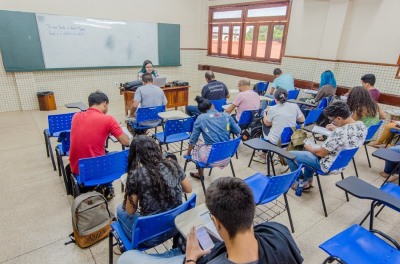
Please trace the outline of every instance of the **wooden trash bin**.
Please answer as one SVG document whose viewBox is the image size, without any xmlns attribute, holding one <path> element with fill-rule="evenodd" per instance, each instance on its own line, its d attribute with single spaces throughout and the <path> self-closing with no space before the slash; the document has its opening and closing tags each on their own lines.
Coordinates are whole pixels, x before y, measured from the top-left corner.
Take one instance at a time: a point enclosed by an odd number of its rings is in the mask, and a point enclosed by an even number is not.
<svg viewBox="0 0 400 264">
<path fill-rule="evenodd" d="M 43 92 L 37 92 L 37 95 L 39 103 L 39 107 L 40 111 L 46 111 L 55 110 L 57 109 L 54 94 L 54 92 L 50 91 L 47 91 Z"/>
</svg>

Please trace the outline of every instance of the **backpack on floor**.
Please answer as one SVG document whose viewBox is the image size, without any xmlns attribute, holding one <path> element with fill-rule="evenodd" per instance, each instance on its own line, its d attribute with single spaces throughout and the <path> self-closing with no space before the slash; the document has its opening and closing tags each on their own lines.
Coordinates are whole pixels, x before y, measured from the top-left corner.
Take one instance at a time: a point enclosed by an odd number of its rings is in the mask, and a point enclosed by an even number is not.
<svg viewBox="0 0 400 264">
<path fill-rule="evenodd" d="M 88 247 L 107 237 L 111 230 L 110 225 L 112 220 L 112 216 L 108 208 L 108 203 L 104 196 L 97 192 L 92 191 L 92 192 L 85 193 L 78 196 L 74 200 L 71 208 L 72 216 L 73 233 L 70 234 L 71 241 L 65 244 L 76 243 L 79 247 L 84 248 Z"/>
</svg>

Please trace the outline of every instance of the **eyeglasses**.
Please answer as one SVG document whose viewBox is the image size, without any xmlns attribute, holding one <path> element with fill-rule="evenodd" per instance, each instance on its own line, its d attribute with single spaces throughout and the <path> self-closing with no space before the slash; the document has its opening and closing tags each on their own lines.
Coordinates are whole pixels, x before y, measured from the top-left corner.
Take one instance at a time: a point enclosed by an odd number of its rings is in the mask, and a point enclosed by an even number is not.
<svg viewBox="0 0 400 264">
<path fill-rule="evenodd" d="M 214 221 L 214 218 L 210 212 L 209 211 L 209 215 L 212 221 Z"/>
<path fill-rule="evenodd" d="M 337 116 L 332 119 L 327 118 L 329 119 L 329 123 L 332 123 L 337 117 Z"/>
</svg>

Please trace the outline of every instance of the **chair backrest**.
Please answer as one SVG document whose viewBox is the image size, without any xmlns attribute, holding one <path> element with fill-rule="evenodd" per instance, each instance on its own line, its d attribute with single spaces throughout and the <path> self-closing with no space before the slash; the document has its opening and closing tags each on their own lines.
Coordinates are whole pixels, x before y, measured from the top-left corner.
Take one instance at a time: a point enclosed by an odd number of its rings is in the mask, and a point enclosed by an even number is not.
<svg viewBox="0 0 400 264">
<path fill-rule="evenodd" d="M 194 120 L 193 116 L 188 118 L 177 119 L 167 120 L 166 122 L 164 132 L 164 139 L 169 136 L 175 134 L 187 132 L 191 133 L 193 129 Z"/>
<path fill-rule="evenodd" d="M 132 239 L 133 237 L 132 245 L 134 249 L 139 247 L 141 243 L 166 233 L 169 234 L 176 230 L 175 222 L 174 221 L 177 216 L 195 207 L 196 203 L 196 194 L 193 194 L 186 202 L 179 206 L 173 209 L 159 214 L 147 216 L 139 217 L 135 222 L 132 229 Z"/>
<path fill-rule="evenodd" d="M 293 133 L 293 131 L 291 127 L 287 127 L 282 131 L 280 141 L 281 139 L 281 146 L 285 146 L 289 144 L 291 141 L 291 137 Z"/>
<path fill-rule="evenodd" d="M 217 143 L 214 143 L 211 148 L 209 156 L 207 160 L 207 164 L 211 164 L 218 161 L 224 160 L 224 159 L 232 157 L 236 152 L 239 146 L 241 140 L 241 136 L 239 136 L 239 137 L 229 141 Z"/>
<path fill-rule="evenodd" d="M 272 106 L 276 105 L 276 101 L 275 100 L 271 100 L 273 101 L 270 101 L 268 105 L 271 106 Z"/>
<path fill-rule="evenodd" d="M 128 159 L 129 149 L 123 151 L 110 153 L 106 155 L 97 157 L 90 158 L 80 159 L 78 163 L 79 165 L 79 174 L 76 178 L 79 183 L 85 185 L 85 181 L 86 182 L 90 181 L 92 186 L 106 183 L 114 181 L 127 172 Z"/>
<path fill-rule="evenodd" d="M 258 82 L 256 86 L 256 90 L 257 88 L 256 92 L 260 95 L 264 95 L 267 89 L 268 89 L 269 83 L 270 82 Z"/>
<path fill-rule="evenodd" d="M 297 99 L 298 96 L 300 91 L 301 90 L 295 89 L 293 90 L 288 91 L 288 99 L 293 99 L 293 100 Z"/>
<path fill-rule="evenodd" d="M 72 118 L 75 113 L 67 113 L 65 114 L 49 115 L 48 118 L 49 133 L 51 134 L 62 131 L 66 131 L 71 129 Z"/>
<path fill-rule="evenodd" d="M 69 152 L 70 146 L 70 131 L 64 131 L 59 134 L 57 142 L 61 142 L 63 154 L 65 155 Z"/>
<path fill-rule="evenodd" d="M 221 107 L 224 105 L 226 105 L 226 98 L 218 100 L 211 100 L 209 101 L 213 104 L 215 109 L 220 112 L 222 112 L 225 110 Z"/>
<path fill-rule="evenodd" d="M 378 130 L 382 124 L 383 122 L 381 119 L 377 124 L 371 125 L 368 129 L 367 135 L 365 141 L 366 142 L 371 141 L 375 134 Z"/>
<path fill-rule="evenodd" d="M 241 113 L 240 118 L 238 122 L 238 126 L 240 127 L 250 125 L 253 119 L 253 116 L 260 110 L 246 110 Z"/>
<path fill-rule="evenodd" d="M 302 165 L 300 165 L 299 168 L 294 171 L 289 173 L 271 177 L 260 198 L 260 202 L 264 200 L 268 197 L 278 196 L 287 192 L 289 189 L 294 183 L 301 173 Z"/>
<path fill-rule="evenodd" d="M 311 110 L 308 114 L 305 120 L 304 125 L 305 126 L 315 123 L 319 118 L 323 110 L 324 109 L 318 108 Z"/>
<path fill-rule="evenodd" d="M 358 148 L 355 148 L 351 149 L 345 149 L 341 150 L 339 154 L 334 161 L 329 169 L 329 171 L 333 171 L 341 169 L 347 167 L 349 163 L 352 159 L 358 150 Z"/>
<path fill-rule="evenodd" d="M 139 123 L 146 121 L 160 120 L 161 121 L 163 119 L 158 116 L 158 113 L 166 111 L 165 110 L 165 106 L 161 105 L 163 106 L 144 107 L 140 107 L 137 109 L 136 118 L 136 122 Z"/>
<path fill-rule="evenodd" d="M 317 107 L 317 108 L 322 109 L 323 109 L 328 105 L 328 101 L 327 97 L 325 97 L 321 99 Z"/>
</svg>

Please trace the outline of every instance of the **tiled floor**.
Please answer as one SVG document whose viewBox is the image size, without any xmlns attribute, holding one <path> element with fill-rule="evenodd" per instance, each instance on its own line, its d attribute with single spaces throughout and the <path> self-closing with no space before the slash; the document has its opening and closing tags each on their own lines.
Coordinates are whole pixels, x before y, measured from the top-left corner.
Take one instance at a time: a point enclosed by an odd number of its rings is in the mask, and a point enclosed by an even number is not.
<svg viewBox="0 0 400 264">
<path fill-rule="evenodd" d="M 46 155 L 42 132 L 47 126 L 47 115 L 70 112 L 70 110 L 59 106 L 58 111 L 46 112 L 35 111 L 0 113 L 0 166 L 2 170 L 0 178 L 0 208 L 1 212 L 0 227 L 0 263 L 108 263 L 108 244 L 105 240 L 89 249 L 83 250 L 72 244 L 64 245 L 68 240 L 68 234 L 72 231 L 70 205 L 73 197 L 66 196 L 62 180 L 52 168 L 50 159 Z M 300 197 L 295 196 L 293 191 L 289 191 L 288 198 L 296 230 L 293 235 L 305 259 L 305 263 L 321 263 L 327 255 L 318 248 L 318 245 L 335 234 L 355 223 L 359 223 L 368 210 L 370 203 L 353 197 L 347 203 L 343 192 L 334 185 L 340 178 L 339 174 L 323 178 L 322 180 L 329 216 L 324 217 L 317 186 L 311 193 L 304 194 Z M 356 156 L 360 178 L 378 187 L 382 182 L 382 178 L 377 175 L 383 169 L 383 162 L 372 157 L 372 168 L 368 168 L 364 150 L 360 150 Z M 266 173 L 266 166 L 254 161 L 249 169 L 247 166 L 251 152 L 247 147 L 241 145 L 239 149 L 239 159 L 233 159 L 236 175 L 241 178 L 245 178 L 258 171 Z M 376 227 L 400 241 L 400 219 L 398 214 L 389 209 L 385 209 L 376 220 Z M 123 100 L 110 102 L 110 113 L 123 123 Z M 206 177 L 206 187 L 213 179 L 231 175 L 230 167 L 223 170 L 215 169 L 210 177 Z M 114 182 L 117 195 L 110 203 L 112 210 L 123 200 L 119 182 Z M 198 196 L 198 203 L 204 203 L 204 197 L 199 181 L 190 179 Z M 274 220 L 289 226 L 287 214 L 284 212 Z M 345 171 L 345 176 L 354 175 L 353 165 Z M 120 145 L 111 143 L 110 150 L 120 150 Z M 188 165 L 188 171 L 193 170 L 193 165 Z M 184 162 L 180 159 L 182 166 Z"/>
</svg>

